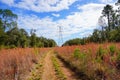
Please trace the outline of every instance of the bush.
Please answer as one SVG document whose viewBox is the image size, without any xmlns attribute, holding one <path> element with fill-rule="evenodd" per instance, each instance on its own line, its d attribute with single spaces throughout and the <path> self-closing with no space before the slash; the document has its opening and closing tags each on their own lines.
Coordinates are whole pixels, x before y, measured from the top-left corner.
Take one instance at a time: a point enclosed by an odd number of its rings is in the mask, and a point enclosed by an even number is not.
<svg viewBox="0 0 120 80">
<path fill-rule="evenodd" d="M 17 47 L 14 45 L 10 45 L 10 49 L 15 48 Z"/>
<path fill-rule="evenodd" d="M 116 46 L 115 45 L 111 45 L 110 47 L 109 45 L 110 55 L 113 56 L 116 50 Z"/>
<path fill-rule="evenodd" d="M 74 57 L 78 59 L 80 54 L 80 50 L 78 48 L 74 50 L 74 55 L 73 53 Z"/>
<path fill-rule="evenodd" d="M 103 60 L 104 55 L 105 51 L 101 46 L 100 46 L 97 51 L 96 57 L 98 60 L 99 61 Z"/>
<path fill-rule="evenodd" d="M 85 59 L 86 55 L 87 54 L 82 53 L 78 48 L 74 50 L 74 58 L 79 59 L 83 59 L 81 60 Z"/>
<path fill-rule="evenodd" d="M 117 60 L 120 61 L 120 51 L 118 51 L 118 53 Z"/>
</svg>

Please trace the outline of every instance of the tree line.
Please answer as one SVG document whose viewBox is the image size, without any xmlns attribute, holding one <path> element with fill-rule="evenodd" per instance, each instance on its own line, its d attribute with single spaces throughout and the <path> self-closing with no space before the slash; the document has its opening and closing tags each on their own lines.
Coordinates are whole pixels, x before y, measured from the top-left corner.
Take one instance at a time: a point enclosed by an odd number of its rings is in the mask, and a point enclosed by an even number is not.
<svg viewBox="0 0 120 80">
<path fill-rule="evenodd" d="M 98 22 L 98 23 L 100 27 L 99 29 L 95 29 L 92 34 L 93 35 L 91 35 L 88 37 L 83 38 L 78 40 L 78 38 L 76 39 L 69 40 L 64 43 L 63 46 L 66 45 L 74 45 L 85 44 L 91 42 L 99 43 L 110 42 L 120 42 L 120 0 L 118 0 L 117 3 L 114 4 L 119 7 L 117 8 L 119 9 L 114 10 L 112 5 L 107 4 L 106 7 L 105 5 L 102 11 L 102 15 L 99 17 Z"/>
<path fill-rule="evenodd" d="M 11 11 L 12 10 L 4 9 L 0 9 L 0 48 L 9 48 L 20 47 L 24 48 L 25 47 L 52 47 L 56 46 L 56 42 L 52 39 L 48 39 L 44 37 L 39 37 L 35 34 L 35 30 L 31 29 L 30 36 L 27 32 L 27 31 L 24 30 L 26 29 L 19 29 L 17 25 L 17 22 L 18 16 Z"/>
</svg>

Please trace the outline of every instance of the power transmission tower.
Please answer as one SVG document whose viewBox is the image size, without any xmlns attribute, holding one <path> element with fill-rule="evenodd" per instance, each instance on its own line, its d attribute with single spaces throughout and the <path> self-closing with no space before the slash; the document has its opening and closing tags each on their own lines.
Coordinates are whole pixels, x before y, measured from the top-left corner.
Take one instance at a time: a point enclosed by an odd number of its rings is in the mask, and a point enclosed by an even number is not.
<svg viewBox="0 0 120 80">
<path fill-rule="evenodd" d="M 60 26 L 58 26 L 59 30 L 59 38 L 58 45 L 61 45 L 63 42 L 63 38 L 62 31 L 62 27 Z"/>
</svg>

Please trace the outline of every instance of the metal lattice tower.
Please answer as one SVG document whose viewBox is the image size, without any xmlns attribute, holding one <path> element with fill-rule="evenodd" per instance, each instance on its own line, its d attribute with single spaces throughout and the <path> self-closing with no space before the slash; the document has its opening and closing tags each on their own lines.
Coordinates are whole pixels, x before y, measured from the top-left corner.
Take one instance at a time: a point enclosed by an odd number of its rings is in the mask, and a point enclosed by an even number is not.
<svg viewBox="0 0 120 80">
<path fill-rule="evenodd" d="M 58 45 L 61 45 L 63 42 L 63 38 L 62 31 L 62 27 L 60 26 L 58 26 L 59 32 L 59 38 Z"/>
</svg>

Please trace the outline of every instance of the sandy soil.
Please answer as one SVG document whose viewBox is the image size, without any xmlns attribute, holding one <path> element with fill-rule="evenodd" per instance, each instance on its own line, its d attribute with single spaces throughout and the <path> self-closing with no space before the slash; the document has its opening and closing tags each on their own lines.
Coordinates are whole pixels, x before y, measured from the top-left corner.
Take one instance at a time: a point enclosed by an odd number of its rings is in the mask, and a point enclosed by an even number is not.
<svg viewBox="0 0 120 80">
<path fill-rule="evenodd" d="M 42 78 L 42 80 L 58 80 L 56 77 L 54 69 L 52 63 L 51 58 L 53 54 L 51 53 L 54 51 L 49 51 L 46 56 L 44 60 L 44 67 L 43 65 L 44 68 Z"/>
<path fill-rule="evenodd" d="M 64 65 L 62 61 L 58 59 L 58 61 L 60 65 L 61 69 L 65 76 L 66 76 L 67 80 L 80 80 L 82 79 L 78 79 L 78 78 L 74 72 L 65 66 L 65 63 Z"/>
</svg>

